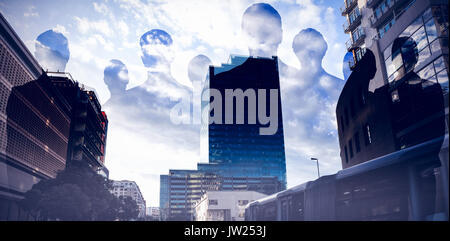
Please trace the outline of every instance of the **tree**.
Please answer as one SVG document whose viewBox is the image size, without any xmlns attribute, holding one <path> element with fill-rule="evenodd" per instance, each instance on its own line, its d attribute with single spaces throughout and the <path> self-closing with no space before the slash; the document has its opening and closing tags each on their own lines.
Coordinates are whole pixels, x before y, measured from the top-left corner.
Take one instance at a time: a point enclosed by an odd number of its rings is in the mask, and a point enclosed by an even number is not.
<svg viewBox="0 0 450 241">
<path fill-rule="evenodd" d="M 112 187 L 112 182 L 106 178 L 93 171 L 87 164 L 78 163 L 67 166 L 66 169 L 58 173 L 55 179 L 45 179 L 34 185 L 32 189 L 25 193 L 25 197 L 20 204 L 26 210 L 38 220 L 60 220 L 67 221 L 71 220 L 75 221 L 82 220 L 132 220 L 137 218 L 139 211 L 135 201 L 130 198 L 131 201 L 126 198 L 116 198 L 110 191 Z"/>
<path fill-rule="evenodd" d="M 119 198 L 121 206 L 119 217 L 120 220 L 136 220 L 139 214 L 139 209 L 137 205 L 135 200 L 134 200 L 130 197 L 121 197 Z"/>
<path fill-rule="evenodd" d="M 63 185 L 51 186 L 49 190 L 45 192 L 42 198 L 40 207 L 42 212 L 47 220 L 70 220 L 79 221 L 89 219 L 89 212 L 91 209 L 91 204 L 88 196 L 84 194 L 78 186 L 73 184 L 61 184 Z"/>
</svg>

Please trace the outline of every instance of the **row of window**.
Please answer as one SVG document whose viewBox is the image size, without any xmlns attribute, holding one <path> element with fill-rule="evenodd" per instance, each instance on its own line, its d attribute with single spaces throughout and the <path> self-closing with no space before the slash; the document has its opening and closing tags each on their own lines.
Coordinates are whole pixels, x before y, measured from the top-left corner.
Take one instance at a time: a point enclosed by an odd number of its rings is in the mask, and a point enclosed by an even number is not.
<svg viewBox="0 0 450 241">
<path fill-rule="evenodd" d="M 359 89 L 358 91 L 359 95 L 358 93 L 355 101 L 354 97 L 350 100 L 349 107 L 345 107 L 343 115 L 340 116 L 340 124 L 342 132 L 343 134 L 344 132 L 346 127 L 349 126 L 350 122 L 350 118 L 354 119 L 358 110 L 363 108 L 366 103 L 366 93 L 363 89 Z"/>
<path fill-rule="evenodd" d="M 423 87 L 426 88 L 431 83 L 439 83 L 444 91 L 444 95 L 448 95 L 448 73 L 445 64 L 447 61 L 444 56 L 439 57 L 425 66 L 423 65 L 428 62 L 431 56 L 441 53 L 441 41 L 445 41 L 440 37 L 448 38 L 448 15 L 446 20 L 443 12 L 441 6 L 436 6 L 426 11 L 409 25 L 400 35 L 400 37 L 409 37 L 412 41 L 408 41 L 404 44 L 414 44 L 417 55 L 417 59 L 413 56 L 403 55 L 396 52 L 392 54 L 392 45 L 388 46 L 383 53 L 385 61 L 385 65 L 389 83 L 399 80 L 408 72 L 412 70 L 418 74 L 423 81 Z M 399 101 L 399 96 L 393 94 L 393 101 Z M 413 41 L 415 43 L 409 43 Z"/>
<path fill-rule="evenodd" d="M 392 6 L 393 6 L 394 0 L 383 0 L 374 10 L 374 15 L 376 18 L 380 18 L 383 14 L 387 12 L 388 9 Z"/>
<path fill-rule="evenodd" d="M 356 132 L 353 136 L 348 142 L 348 143 L 349 144 L 344 146 L 344 150 L 345 160 L 347 164 L 351 158 L 352 159 L 357 152 L 358 154 L 361 150 L 361 146 L 360 141 L 359 132 Z M 364 135 L 364 142 L 366 146 L 370 145 L 372 142 L 371 130 L 369 124 L 365 124 L 362 129 L 362 131 Z"/>
<path fill-rule="evenodd" d="M 391 18 L 378 28 L 378 35 L 380 39 L 384 36 L 384 35 L 395 23 L 395 18 L 391 17 L 393 18 Z"/>
<path fill-rule="evenodd" d="M 419 18 L 421 25 L 417 26 L 417 20 L 406 29 L 399 37 L 410 37 L 415 46 L 414 50 L 417 51 L 417 57 L 411 55 L 409 59 L 407 55 L 397 53 L 400 49 L 396 50 L 396 53 L 392 53 L 392 45 L 384 50 L 385 64 L 389 82 L 392 82 L 399 79 L 412 68 L 416 67 L 421 67 L 426 60 L 434 53 L 440 50 L 440 45 L 435 24 L 433 19 L 428 20 L 424 25 L 422 22 L 422 18 Z M 409 36 L 411 30 L 416 30 Z M 409 44 L 409 41 L 404 44 Z"/>
<path fill-rule="evenodd" d="M 403 3 L 402 7 L 397 7 L 394 9 L 394 13 L 390 13 L 393 14 L 377 29 L 379 38 L 382 38 L 387 31 L 393 26 L 396 20 L 397 19 L 416 1 L 414 0 L 410 0 L 409 2 Z M 374 13 L 372 21 L 373 24 L 385 14 L 394 6 L 394 2 L 399 0 L 384 0 L 379 6 L 374 9 Z"/>
<path fill-rule="evenodd" d="M 238 205 L 241 206 L 247 205 L 249 202 L 249 200 L 238 200 Z M 209 199 L 209 200 L 208 204 L 211 205 L 218 205 L 218 200 L 214 199 Z"/>
</svg>

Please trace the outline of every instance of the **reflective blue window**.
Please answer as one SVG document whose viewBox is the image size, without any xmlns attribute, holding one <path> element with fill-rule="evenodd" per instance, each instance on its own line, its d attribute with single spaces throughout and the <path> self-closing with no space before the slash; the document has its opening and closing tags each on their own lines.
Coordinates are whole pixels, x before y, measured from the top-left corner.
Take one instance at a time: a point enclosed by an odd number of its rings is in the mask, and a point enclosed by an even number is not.
<svg viewBox="0 0 450 241">
<path fill-rule="evenodd" d="M 435 39 L 437 38 L 437 32 L 435 24 L 434 19 L 430 19 L 425 25 L 426 30 L 428 38 L 428 40 L 430 43 Z"/>
</svg>

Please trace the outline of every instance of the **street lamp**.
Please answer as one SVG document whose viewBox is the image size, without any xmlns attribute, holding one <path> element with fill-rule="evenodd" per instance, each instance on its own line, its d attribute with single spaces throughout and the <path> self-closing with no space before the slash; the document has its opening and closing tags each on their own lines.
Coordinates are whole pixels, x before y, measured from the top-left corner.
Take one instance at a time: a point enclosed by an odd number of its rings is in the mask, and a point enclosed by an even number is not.
<svg viewBox="0 0 450 241">
<path fill-rule="evenodd" d="M 317 165 L 318 177 L 320 177 L 319 166 L 319 162 L 317 158 L 312 158 L 310 159 L 317 162 Z"/>
</svg>

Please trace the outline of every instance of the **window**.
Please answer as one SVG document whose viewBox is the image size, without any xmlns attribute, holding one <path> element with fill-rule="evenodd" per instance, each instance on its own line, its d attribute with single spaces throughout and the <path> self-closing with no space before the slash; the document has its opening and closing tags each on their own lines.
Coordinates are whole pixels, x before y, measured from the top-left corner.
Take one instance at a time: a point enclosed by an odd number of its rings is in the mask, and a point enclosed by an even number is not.
<svg viewBox="0 0 450 241">
<path fill-rule="evenodd" d="M 386 13 L 388 9 L 392 6 L 393 2 L 393 0 L 387 0 L 383 1 L 375 8 L 374 13 L 377 18 L 381 17 L 384 13 Z"/>
<path fill-rule="evenodd" d="M 395 24 L 395 20 L 396 19 L 392 18 L 389 20 L 379 28 L 378 29 L 379 38 L 382 38 L 387 31 Z"/>
<path fill-rule="evenodd" d="M 248 204 L 250 202 L 247 200 L 238 200 L 238 205 L 243 206 Z"/>
<path fill-rule="evenodd" d="M 418 75 L 419 75 L 421 79 L 427 80 L 434 76 L 435 74 L 434 67 L 433 69 L 433 64 L 430 64 L 428 65 L 419 72 Z"/>
<path fill-rule="evenodd" d="M 355 8 L 348 16 L 349 20 L 349 23 L 352 24 L 360 15 L 360 13 L 359 8 Z"/>
<path fill-rule="evenodd" d="M 417 29 L 423 25 L 423 22 L 421 17 L 419 17 L 406 28 L 400 35 L 401 36 L 406 36 L 408 37 L 412 35 Z M 389 54 L 390 56 L 390 53 Z"/>
<path fill-rule="evenodd" d="M 388 57 L 385 62 L 387 74 L 389 77 L 392 76 L 397 69 L 392 62 L 392 61 L 391 57 Z"/>
<path fill-rule="evenodd" d="M 409 41 L 405 42 L 405 45 L 414 44 L 418 55 L 417 62 L 415 61 L 415 57 L 410 54 L 405 55 L 405 53 L 400 54 L 399 52 L 392 53 L 392 45 L 386 48 L 383 53 L 384 54 L 386 70 L 388 76 L 389 82 L 401 79 L 405 74 L 413 69 L 416 73 L 423 68 L 424 63 L 434 54 L 439 54 L 440 48 L 437 27 L 433 18 L 430 18 L 430 11 L 426 11 L 423 15 L 411 23 L 400 35 L 400 37 L 409 37 L 415 42 Z M 420 74 L 423 79 L 435 81 L 434 74 L 423 69 Z M 423 19 L 425 19 L 425 25 Z"/>
<path fill-rule="evenodd" d="M 431 19 L 425 24 L 426 32 L 428 37 L 428 41 L 431 43 L 433 40 L 437 38 L 437 33 L 436 26 L 434 20 L 435 19 Z"/>
<path fill-rule="evenodd" d="M 357 42 L 360 38 L 364 36 L 364 31 L 362 27 L 360 26 L 359 26 L 353 31 L 351 36 L 352 36 L 353 43 Z"/>
<path fill-rule="evenodd" d="M 366 48 L 358 48 L 358 50 L 357 48 L 355 52 L 356 60 L 359 61 L 360 61 L 364 55 L 366 51 Z"/>
<path fill-rule="evenodd" d="M 346 0 L 346 7 L 350 6 L 354 1 L 357 1 L 355 0 Z"/>
<path fill-rule="evenodd" d="M 209 205 L 218 205 L 218 200 L 210 199 L 209 201 Z"/>
<path fill-rule="evenodd" d="M 425 31 L 425 29 L 424 27 L 420 27 L 411 37 L 416 43 L 417 44 L 417 48 L 419 51 L 426 47 L 428 43 L 427 42 Z"/>
<path fill-rule="evenodd" d="M 354 135 L 354 139 L 353 137 L 355 144 L 356 153 L 359 153 L 361 150 L 360 145 L 359 134 L 357 131 Z"/>
<path fill-rule="evenodd" d="M 417 63 L 415 65 L 416 67 L 420 67 L 424 65 L 423 64 L 431 55 L 430 51 L 428 47 L 427 47 L 421 51 L 420 52 L 419 54 Z"/>
<path fill-rule="evenodd" d="M 438 52 L 440 52 L 441 48 L 439 39 L 435 39 L 430 45 L 430 47 L 432 54 L 434 54 Z"/>
<path fill-rule="evenodd" d="M 353 149 L 352 140 L 350 139 L 348 143 L 349 149 L 350 158 L 353 158 Z"/>
<path fill-rule="evenodd" d="M 371 130 L 369 124 L 366 124 L 363 129 L 364 136 L 365 138 L 365 142 L 366 146 L 371 144 L 372 142 Z"/>
<path fill-rule="evenodd" d="M 436 72 L 439 72 L 445 68 L 445 64 L 444 59 L 441 55 L 441 57 L 434 61 L 434 65 Z"/>
</svg>

